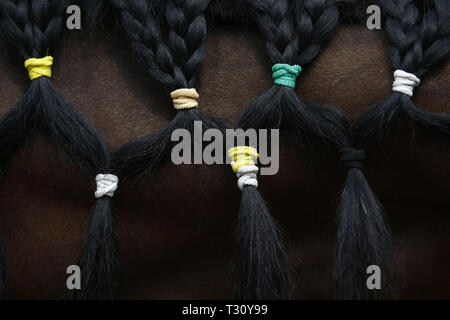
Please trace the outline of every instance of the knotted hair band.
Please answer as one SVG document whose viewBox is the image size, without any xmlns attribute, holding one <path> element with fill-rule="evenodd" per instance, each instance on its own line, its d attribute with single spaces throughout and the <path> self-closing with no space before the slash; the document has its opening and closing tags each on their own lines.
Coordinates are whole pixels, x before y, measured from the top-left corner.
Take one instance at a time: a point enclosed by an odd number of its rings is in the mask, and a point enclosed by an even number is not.
<svg viewBox="0 0 450 320">
<path fill-rule="evenodd" d="M 233 170 L 236 174 L 238 180 L 237 185 L 242 192 L 244 186 L 249 185 L 256 187 L 258 187 L 257 175 L 259 168 L 255 165 L 256 161 L 259 156 L 256 149 L 252 147 L 244 146 L 238 146 L 228 150 L 228 154 L 231 159 L 231 165 Z"/>
<path fill-rule="evenodd" d="M 291 87 L 291 88 L 295 88 L 296 83 L 296 79 L 300 73 L 302 69 L 299 65 L 280 64 L 276 64 L 272 66 L 272 77 L 274 81 L 274 84 Z"/>
<path fill-rule="evenodd" d="M 343 161 L 345 167 L 348 169 L 356 168 L 361 170 L 363 167 L 363 162 L 365 159 L 365 151 L 363 150 L 358 150 L 351 148 L 342 148 L 339 150 L 340 156 L 340 160 Z"/>
<path fill-rule="evenodd" d="M 53 57 L 49 56 L 45 56 L 47 57 L 39 58 L 33 58 L 27 59 L 24 63 L 24 65 L 28 72 L 30 80 L 33 80 L 42 77 L 46 77 L 51 78 L 52 73 L 51 68 L 51 67 L 53 63 Z"/>
<path fill-rule="evenodd" d="M 197 92 L 195 88 L 181 88 L 183 89 L 178 89 L 171 92 L 170 94 L 173 101 L 174 108 L 178 110 L 184 109 L 197 108 L 198 104 L 197 99 L 199 98 L 199 94 Z"/>
<path fill-rule="evenodd" d="M 403 93 L 411 97 L 413 96 L 413 93 L 414 87 L 418 86 L 420 82 L 420 79 L 415 75 L 411 73 L 406 72 L 402 70 L 396 70 L 394 73 L 394 80 L 392 88 L 392 90 L 398 92 Z"/>
<path fill-rule="evenodd" d="M 114 193 L 117 189 L 118 185 L 118 177 L 112 174 L 98 174 L 96 177 L 96 181 L 97 189 L 95 192 L 95 196 L 96 198 L 100 198 L 106 195 L 106 196 L 113 197 Z"/>
</svg>

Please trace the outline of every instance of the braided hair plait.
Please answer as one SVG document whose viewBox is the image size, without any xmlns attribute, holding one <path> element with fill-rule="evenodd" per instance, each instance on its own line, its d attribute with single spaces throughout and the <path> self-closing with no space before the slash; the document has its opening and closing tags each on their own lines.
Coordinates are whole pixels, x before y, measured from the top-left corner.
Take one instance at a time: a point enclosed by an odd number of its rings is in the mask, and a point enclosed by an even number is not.
<svg viewBox="0 0 450 320">
<path fill-rule="evenodd" d="M 177 112 L 168 125 L 159 131 L 126 144 L 113 154 L 113 163 L 118 174 L 121 178 L 130 179 L 148 175 L 156 165 L 168 160 L 174 144 L 171 140 L 172 131 L 182 128 L 194 133 L 194 121 L 201 121 L 203 131 L 213 127 L 223 130 L 223 126 L 220 122 L 201 113 L 197 108 L 198 93 L 193 89 L 196 75 L 204 56 L 204 42 L 206 37 L 207 27 L 203 13 L 210 0 L 197 0 L 193 1 L 179 0 L 170 0 L 166 2 L 164 10 L 169 29 L 167 44 L 162 40 L 160 18 L 156 16 L 156 10 L 154 1 L 140 0 L 135 1 L 119 0 L 111 0 L 112 4 L 119 10 L 119 23 L 130 39 L 134 54 L 137 60 L 145 66 L 153 77 L 164 84 L 172 91 L 171 95 Z"/>
<path fill-rule="evenodd" d="M 268 55 L 275 64 L 273 68 L 274 86 L 255 100 L 239 119 L 237 124 L 238 128 L 282 128 L 282 135 L 294 131 L 297 143 L 302 146 L 309 145 L 308 136 L 317 136 L 336 145 L 345 144 L 348 123 L 344 115 L 334 108 L 317 104 L 307 104 L 300 101 L 293 90 L 295 86 L 295 78 L 301 70 L 300 66 L 294 64 L 298 61 L 308 63 L 318 54 L 323 41 L 332 35 L 334 30 L 321 20 L 318 27 L 321 33 L 314 34 L 313 22 L 310 18 L 308 30 L 295 30 L 295 9 L 294 2 L 286 0 L 258 0 L 249 2 L 253 6 L 258 26 L 265 39 Z M 286 253 L 280 238 L 277 224 L 271 215 L 261 196 L 253 185 L 243 187 L 242 202 L 239 221 L 238 246 L 235 271 L 237 298 L 261 299 L 289 297 L 294 290 Z M 331 25 L 337 28 L 337 8 L 325 17 L 331 20 Z M 305 32 L 305 37 L 300 45 L 298 33 Z M 335 128 L 342 124 L 341 131 Z M 244 173 L 237 172 L 238 176 Z"/>
<path fill-rule="evenodd" d="M 258 169 L 256 165 L 257 153 L 255 148 L 243 146 L 239 146 L 229 150 L 229 155 L 233 161 L 232 167 L 238 178 L 238 185 L 242 192 L 242 196 L 237 229 L 237 246 L 233 273 L 235 281 L 235 296 L 239 299 L 280 299 L 292 297 L 294 286 L 287 255 L 282 241 L 278 224 L 272 216 L 265 202 L 257 189 L 258 184 L 256 178 Z M 290 63 L 295 55 L 296 46 L 289 42 L 293 31 L 293 18 L 287 14 L 287 1 L 275 1 L 271 9 L 272 3 L 261 1 L 255 1 L 251 3 L 261 11 L 268 12 L 273 9 L 272 15 L 262 15 L 259 25 L 263 32 L 276 41 L 266 43 L 267 49 L 277 59 Z M 245 122 L 238 121 L 238 128 L 248 129 L 253 127 L 258 128 L 257 123 L 250 120 Z M 260 111 L 255 110 L 251 117 L 258 115 Z M 277 25 L 282 25 L 278 31 Z"/>
<path fill-rule="evenodd" d="M 294 91 L 296 78 L 304 65 L 310 63 L 319 53 L 321 49 L 336 31 L 338 23 L 338 10 L 332 1 L 320 1 L 259 0 L 250 2 L 254 5 L 258 26 L 264 36 L 268 55 L 274 64 L 273 70 L 274 85 L 253 102 L 250 107 L 246 109 L 238 121 L 239 128 L 282 128 L 282 135 L 293 134 L 297 143 L 302 147 L 312 147 L 309 138 L 314 136 L 334 145 L 341 144 L 345 137 L 336 135 L 335 122 L 340 122 L 346 117 L 338 109 L 325 105 L 314 103 L 307 103 L 300 100 Z"/>
<path fill-rule="evenodd" d="M 357 121 L 354 127 L 354 145 L 359 149 L 364 149 L 372 145 L 380 144 L 385 138 L 394 121 L 403 113 L 419 124 L 445 134 L 449 133 L 450 118 L 444 114 L 434 114 L 417 108 L 411 100 L 413 86 L 417 84 L 417 76 L 422 76 L 431 65 L 443 59 L 450 49 L 449 36 L 449 3 L 445 1 L 425 1 L 426 8 L 422 16 L 413 1 L 402 0 L 398 1 L 381 1 L 386 19 L 386 32 L 391 43 L 390 56 L 393 67 L 398 70 L 395 75 L 401 78 L 394 83 L 395 92 L 387 99 L 373 107 Z M 383 208 L 369 188 L 367 181 L 360 179 L 362 173 L 356 168 L 351 168 L 338 206 L 338 236 L 334 274 L 337 297 L 347 299 L 389 297 L 391 285 L 387 281 L 390 277 L 392 270 L 392 246 L 389 232 L 383 221 Z M 366 268 L 370 265 L 378 265 L 382 273 L 382 290 L 367 290 L 365 283 L 367 277 Z M 347 163 L 348 157 L 344 153 L 342 159 Z M 365 188 L 369 192 L 362 192 Z"/>
<path fill-rule="evenodd" d="M 310 106 L 317 111 L 319 115 L 314 119 L 320 124 L 322 136 L 338 148 L 344 165 L 348 172 L 344 187 L 339 199 L 337 210 L 337 223 L 338 227 L 336 245 L 336 258 L 334 272 L 335 292 L 336 298 L 361 298 L 373 296 L 373 292 L 368 290 L 362 277 L 368 265 L 375 263 L 383 267 L 385 271 L 389 269 L 391 260 L 391 238 L 383 219 L 384 213 L 382 207 L 374 193 L 371 189 L 362 171 L 365 154 L 363 149 L 357 147 L 354 143 L 353 133 L 348 120 L 343 113 L 332 107 L 320 104 L 302 102 L 303 108 Z M 296 17 L 299 36 L 299 48 L 298 63 L 304 65 L 313 61 L 320 53 L 322 47 L 331 37 L 337 27 L 338 15 L 335 1 L 319 0 L 296 1 Z M 329 139 L 330 135 L 334 135 L 334 139 Z"/>
<path fill-rule="evenodd" d="M 295 77 L 301 67 L 291 64 L 296 63 L 304 66 L 310 63 L 319 55 L 321 50 L 337 29 L 339 16 L 335 1 L 329 0 L 316 0 L 278 1 L 255 1 L 258 25 L 265 38 L 269 56 L 275 64 L 274 86 L 259 98 L 247 109 L 239 120 L 239 125 L 245 127 L 269 127 L 282 128 L 285 133 L 294 132 L 298 145 L 311 148 L 310 137 L 317 137 L 340 150 L 341 156 L 348 173 L 337 211 L 338 221 L 338 234 L 336 254 L 335 279 L 338 297 L 344 297 L 340 289 L 343 282 L 357 280 L 353 271 L 344 279 L 341 270 L 356 269 L 357 273 L 366 262 L 365 255 L 376 258 L 375 261 L 386 261 L 390 251 L 390 236 L 384 224 L 382 208 L 368 184 L 362 170 L 362 162 L 364 158 L 364 151 L 355 148 L 350 124 L 344 113 L 333 107 L 322 104 L 301 101 L 294 92 Z M 295 12 L 294 21 L 288 16 L 292 8 Z M 361 244 L 361 247 L 348 245 L 354 241 Z M 344 286 L 344 291 L 353 296 L 348 288 Z M 361 230 L 374 230 L 368 235 Z M 356 263 L 346 257 L 357 258 Z M 280 62 L 287 65 L 277 66 Z M 280 68 L 283 72 L 280 76 Z"/>
<path fill-rule="evenodd" d="M 25 1 L 1 0 L 0 5 L 0 27 L 8 41 L 17 49 L 22 58 L 26 59 L 25 65 L 29 72 L 31 83 L 21 100 L 0 120 L 0 163 L 2 167 L 14 151 L 37 129 L 53 140 L 59 151 L 65 158 L 71 160 L 92 177 L 92 183 L 98 173 L 108 173 L 109 156 L 105 145 L 98 131 L 73 107 L 57 92 L 50 80 L 53 57 L 45 57 L 58 39 L 64 27 L 63 19 L 67 2 L 61 0 L 53 1 L 41 0 Z M 113 294 L 113 276 L 115 268 L 114 255 L 114 243 L 112 235 L 112 218 L 108 197 L 99 196 L 95 204 L 91 226 L 83 253 L 81 265 L 84 273 L 81 292 L 87 297 L 111 298 Z M 86 263 L 86 251 L 91 251 L 88 256 L 93 260 Z"/>
<path fill-rule="evenodd" d="M 96 1 L 88 0 L 72 0 L 71 2 L 76 5 L 77 5 L 81 8 L 82 16 L 82 22 L 85 28 L 92 28 L 99 24 L 101 24 L 103 20 L 107 14 L 110 8 L 108 5 L 108 0 L 94 0 Z"/>
<path fill-rule="evenodd" d="M 393 93 L 385 100 L 372 106 L 355 124 L 355 136 L 360 146 L 365 147 L 381 144 L 386 138 L 390 129 L 402 113 L 415 123 L 445 135 L 450 135 L 450 115 L 443 113 L 433 113 L 419 108 L 412 102 L 413 88 L 420 83 L 420 78 L 425 75 L 430 68 L 447 57 L 450 51 L 450 3 L 445 0 L 429 0 L 423 1 L 423 12 L 419 11 L 419 7 L 413 0 L 386 1 L 382 0 L 380 2 L 385 19 L 385 25 L 386 35 L 389 41 L 389 56 L 391 64 L 395 71 L 394 76 Z"/>
<path fill-rule="evenodd" d="M 366 268 L 373 263 L 383 267 L 383 273 L 391 269 L 391 239 L 389 231 L 385 224 L 383 208 L 368 183 L 362 170 L 365 157 L 364 149 L 355 144 L 353 133 L 348 120 L 340 111 L 325 105 L 311 104 L 321 115 L 315 119 L 322 124 L 322 132 L 327 135 L 335 135 L 335 140 L 330 140 L 339 150 L 340 155 L 347 172 L 347 177 L 337 205 L 337 223 L 336 258 L 334 272 L 335 294 L 337 298 L 363 298 L 376 297 L 382 293 L 368 290 L 365 284 Z M 319 0 L 304 0 L 296 2 L 297 24 L 299 35 L 299 50 L 298 63 L 304 65 L 313 61 L 320 53 L 321 49 L 334 33 L 338 19 L 335 1 Z"/>
</svg>

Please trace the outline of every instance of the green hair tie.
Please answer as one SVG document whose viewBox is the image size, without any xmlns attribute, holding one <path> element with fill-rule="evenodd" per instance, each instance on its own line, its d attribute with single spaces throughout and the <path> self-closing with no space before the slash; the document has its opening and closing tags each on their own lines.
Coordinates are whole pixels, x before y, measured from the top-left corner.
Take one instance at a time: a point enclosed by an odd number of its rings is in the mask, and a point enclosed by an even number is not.
<svg viewBox="0 0 450 320">
<path fill-rule="evenodd" d="M 273 73 L 272 78 L 274 79 L 274 83 L 278 85 L 287 86 L 293 88 L 295 88 L 296 79 L 297 77 L 300 73 L 302 69 L 299 65 L 280 64 L 276 64 L 272 66 L 272 71 Z"/>
</svg>

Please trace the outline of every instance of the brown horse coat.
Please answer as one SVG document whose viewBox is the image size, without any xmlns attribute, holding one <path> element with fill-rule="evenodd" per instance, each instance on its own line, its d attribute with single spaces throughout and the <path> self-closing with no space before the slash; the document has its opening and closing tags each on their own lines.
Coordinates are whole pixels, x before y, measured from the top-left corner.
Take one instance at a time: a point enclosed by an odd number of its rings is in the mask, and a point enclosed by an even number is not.
<svg viewBox="0 0 450 320">
<path fill-rule="evenodd" d="M 119 270 L 119 298 L 230 298 L 232 294 L 231 270 L 234 248 L 234 232 L 240 199 L 235 177 L 228 166 L 185 165 L 179 166 L 168 164 L 157 168 L 150 180 L 132 186 L 120 185 L 114 198 L 115 230 L 117 235 Z M 20 148 L 1 170 L 0 185 L 0 227 L 4 240 L 9 292 L 10 298 L 63 298 L 67 293 L 65 272 L 68 265 L 77 264 L 87 229 L 94 198 L 88 177 L 59 157 L 52 143 L 37 132 L 28 143 Z M 445 139 L 413 126 L 407 120 L 399 122 L 383 149 L 369 152 L 365 170 L 369 182 L 385 206 L 393 235 L 399 296 L 403 298 L 450 298 L 450 278 L 446 273 L 450 266 L 450 175 L 449 171 L 450 145 Z M 168 92 L 134 61 L 128 42 L 121 33 L 100 29 L 93 32 L 75 31 L 68 34 L 63 45 L 54 54 L 53 82 L 56 88 L 98 128 L 112 151 L 124 143 L 162 128 L 174 115 Z M 285 141 L 282 147 L 280 170 L 277 175 L 260 177 L 260 191 L 284 229 L 291 262 L 295 269 L 296 298 L 331 298 L 333 257 L 336 230 L 333 212 L 346 173 L 333 149 L 326 158 L 300 152 L 293 154 Z M 392 71 L 385 55 L 386 44 L 381 31 L 370 31 L 363 26 L 342 25 L 331 43 L 313 64 L 303 69 L 296 90 L 303 100 L 330 104 L 346 112 L 353 121 L 369 106 L 387 96 L 391 89 Z M 254 28 L 244 29 L 232 23 L 215 23 L 207 38 L 205 60 L 197 80 L 201 112 L 233 122 L 254 99 L 271 86 L 271 64 L 266 55 L 262 37 Z M 0 54 L 0 113 L 4 114 L 20 99 L 29 84 L 22 62 L 2 40 Z M 414 97 L 417 106 L 435 112 L 450 112 L 450 64 L 448 60 L 431 71 L 423 80 Z"/>
</svg>

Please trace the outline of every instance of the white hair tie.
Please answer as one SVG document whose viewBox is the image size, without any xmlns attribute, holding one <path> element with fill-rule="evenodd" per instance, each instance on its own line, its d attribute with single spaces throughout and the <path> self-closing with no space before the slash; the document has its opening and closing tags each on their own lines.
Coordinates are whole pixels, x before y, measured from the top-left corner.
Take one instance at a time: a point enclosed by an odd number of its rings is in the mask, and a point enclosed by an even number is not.
<svg viewBox="0 0 450 320">
<path fill-rule="evenodd" d="M 238 146 L 228 150 L 228 156 L 232 159 L 231 164 L 233 171 L 235 172 L 238 179 L 237 185 L 242 192 L 244 186 L 248 185 L 258 187 L 257 175 L 259 168 L 255 164 L 259 155 L 256 149 L 252 147 L 246 146 Z"/>
<path fill-rule="evenodd" d="M 392 88 L 393 91 L 395 91 L 403 93 L 411 97 L 413 96 L 413 91 L 415 86 L 416 87 L 420 83 L 420 79 L 416 76 L 414 74 L 406 72 L 402 70 L 396 70 L 394 73 L 394 80 Z"/>
<path fill-rule="evenodd" d="M 249 185 L 256 187 L 258 187 L 257 175 L 259 168 L 255 165 L 250 165 L 248 166 L 241 166 L 236 173 L 238 180 L 237 184 L 240 190 L 242 191 L 244 187 L 244 186 Z M 233 162 L 230 164 L 233 165 Z"/>
<path fill-rule="evenodd" d="M 96 181 L 97 189 L 95 192 L 95 196 L 96 198 L 100 198 L 106 195 L 110 197 L 113 197 L 114 193 L 117 189 L 118 185 L 118 177 L 112 174 L 98 174 L 96 177 Z"/>
</svg>

